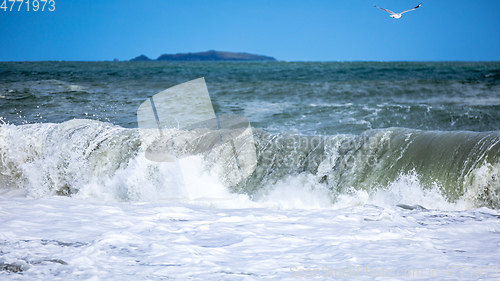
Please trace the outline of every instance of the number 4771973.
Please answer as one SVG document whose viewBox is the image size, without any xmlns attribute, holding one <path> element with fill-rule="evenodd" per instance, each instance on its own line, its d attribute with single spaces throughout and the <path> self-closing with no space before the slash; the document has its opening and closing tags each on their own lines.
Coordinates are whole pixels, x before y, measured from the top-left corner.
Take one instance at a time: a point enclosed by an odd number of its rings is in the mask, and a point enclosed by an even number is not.
<svg viewBox="0 0 500 281">
<path fill-rule="evenodd" d="M 26 11 L 33 11 L 44 11 L 46 10 L 51 11 L 55 11 L 55 0 L 18 0 L 4 0 L 0 6 L 0 10 L 7 11 L 17 11 L 21 11 L 21 9 L 26 9 Z"/>
</svg>

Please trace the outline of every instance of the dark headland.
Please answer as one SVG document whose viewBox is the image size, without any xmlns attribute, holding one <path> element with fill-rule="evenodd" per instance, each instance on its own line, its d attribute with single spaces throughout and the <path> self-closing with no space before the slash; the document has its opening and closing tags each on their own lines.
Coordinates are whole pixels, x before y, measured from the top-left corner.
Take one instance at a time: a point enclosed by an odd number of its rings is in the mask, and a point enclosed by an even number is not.
<svg viewBox="0 0 500 281">
<path fill-rule="evenodd" d="M 245 53 L 224 52 L 211 50 L 210 51 L 194 53 L 186 53 L 168 54 L 164 54 L 160 56 L 155 60 L 151 59 L 145 55 L 141 55 L 137 57 L 130 60 L 131 61 L 276 61 L 276 59 L 272 57 L 260 55 Z"/>
</svg>

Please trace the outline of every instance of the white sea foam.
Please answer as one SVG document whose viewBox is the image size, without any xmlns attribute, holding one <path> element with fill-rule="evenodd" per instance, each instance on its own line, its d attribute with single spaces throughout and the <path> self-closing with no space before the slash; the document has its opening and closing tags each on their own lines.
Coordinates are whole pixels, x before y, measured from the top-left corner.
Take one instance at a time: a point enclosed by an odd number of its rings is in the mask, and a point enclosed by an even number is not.
<svg viewBox="0 0 500 281">
<path fill-rule="evenodd" d="M 326 278 L 351 278 L 394 280 L 403 279 L 405 273 L 416 279 L 460 278 L 460 280 L 475 280 L 498 274 L 500 257 L 496 237 L 500 230 L 499 211 L 484 208 L 468 211 L 439 211 L 385 207 L 368 204 L 338 209 L 297 209 L 253 208 L 221 209 L 181 203 L 111 203 L 95 202 L 68 197 L 57 197 L 35 199 L 1 196 L 0 201 L 0 251 L 0 279 L 5 280 L 158 280 L 166 278 L 204 280 L 258 280 L 267 279 L 294 280 L 307 277 Z"/>
</svg>

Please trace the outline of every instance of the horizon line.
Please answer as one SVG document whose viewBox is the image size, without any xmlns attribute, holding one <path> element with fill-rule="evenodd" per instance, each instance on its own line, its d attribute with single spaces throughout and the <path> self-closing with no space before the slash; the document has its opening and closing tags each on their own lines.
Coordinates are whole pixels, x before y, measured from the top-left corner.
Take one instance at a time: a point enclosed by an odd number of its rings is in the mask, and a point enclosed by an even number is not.
<svg viewBox="0 0 500 281">
<path fill-rule="evenodd" d="M 140 61 L 122 60 L 115 59 L 111 60 L 0 60 L 0 63 L 17 63 L 40 62 L 111 62 L 118 63 L 122 62 L 139 63 L 209 63 L 213 62 L 224 63 L 270 63 L 293 62 L 319 62 L 317 63 L 326 62 L 500 62 L 500 60 L 282 60 L 276 59 L 276 61 L 267 61 L 249 60 L 245 61 L 217 60 L 195 61 L 160 61 L 156 60 L 146 61 Z"/>
</svg>

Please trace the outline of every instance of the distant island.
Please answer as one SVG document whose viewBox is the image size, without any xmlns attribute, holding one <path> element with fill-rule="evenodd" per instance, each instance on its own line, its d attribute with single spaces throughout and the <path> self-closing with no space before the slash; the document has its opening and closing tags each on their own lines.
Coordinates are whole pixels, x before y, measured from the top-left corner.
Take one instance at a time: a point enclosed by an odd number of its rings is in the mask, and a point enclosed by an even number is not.
<svg viewBox="0 0 500 281">
<path fill-rule="evenodd" d="M 164 54 L 160 56 L 155 60 L 151 59 L 145 55 L 141 55 L 137 57 L 130 60 L 131 61 L 276 61 L 276 59 L 272 57 L 260 55 L 245 53 L 224 52 L 211 50 L 206 52 L 188 53 Z"/>
</svg>

